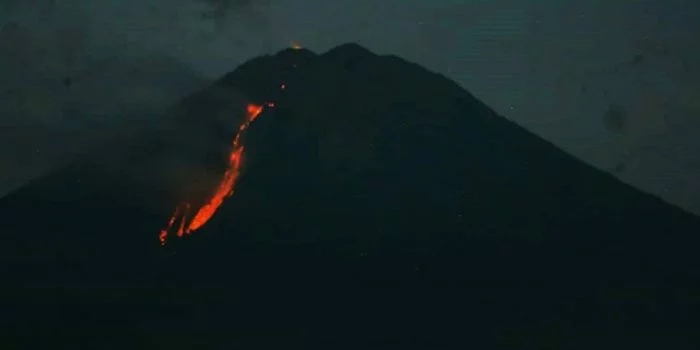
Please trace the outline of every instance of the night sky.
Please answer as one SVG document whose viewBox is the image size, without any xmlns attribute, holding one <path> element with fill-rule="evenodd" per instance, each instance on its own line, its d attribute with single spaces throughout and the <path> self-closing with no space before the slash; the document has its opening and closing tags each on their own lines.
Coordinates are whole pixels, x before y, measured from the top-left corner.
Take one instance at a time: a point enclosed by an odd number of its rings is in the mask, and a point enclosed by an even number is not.
<svg viewBox="0 0 700 350">
<path fill-rule="evenodd" d="M 199 89 L 251 57 L 288 47 L 291 40 L 319 53 L 344 42 L 355 41 L 379 53 L 393 53 L 447 75 L 509 119 L 546 138 L 567 151 L 600 168 L 617 174 L 621 179 L 700 214 L 700 77 L 700 50 L 695 42 L 700 31 L 700 5 L 694 0 L 587 1 L 369 0 L 304 1 L 282 0 L 253 1 L 197 0 L 77 0 L 66 2 L 47 0 L 0 0 L 0 112 L 0 163 L 0 194 L 58 163 L 111 130 L 128 128 L 142 118 L 158 118 L 158 113 L 187 93 Z"/>
</svg>

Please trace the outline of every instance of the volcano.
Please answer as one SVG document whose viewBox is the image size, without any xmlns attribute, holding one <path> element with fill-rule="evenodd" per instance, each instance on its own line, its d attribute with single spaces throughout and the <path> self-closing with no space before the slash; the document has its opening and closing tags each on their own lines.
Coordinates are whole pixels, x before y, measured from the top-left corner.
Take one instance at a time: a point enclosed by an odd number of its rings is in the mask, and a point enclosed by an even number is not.
<svg viewBox="0 0 700 350">
<path fill-rule="evenodd" d="M 449 79 L 395 56 L 379 56 L 356 44 L 344 44 L 320 55 L 298 47 L 248 61 L 207 88 L 183 100 L 158 121 L 144 122 L 127 135 L 111 138 L 75 162 L 30 183 L 0 200 L 3 256 L 3 348 L 55 348 L 57 343 L 89 348 L 210 348 L 299 346 L 436 349 L 465 344 L 477 348 L 597 348 L 660 344 L 678 349 L 687 344 L 684 332 L 697 320 L 700 219 L 580 161 L 501 116 Z"/>
</svg>

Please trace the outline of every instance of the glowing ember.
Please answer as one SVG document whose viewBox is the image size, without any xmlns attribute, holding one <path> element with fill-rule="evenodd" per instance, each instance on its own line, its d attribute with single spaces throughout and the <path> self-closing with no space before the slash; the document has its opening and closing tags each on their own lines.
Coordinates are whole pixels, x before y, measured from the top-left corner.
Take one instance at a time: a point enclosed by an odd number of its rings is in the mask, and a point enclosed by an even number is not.
<svg viewBox="0 0 700 350">
<path fill-rule="evenodd" d="M 232 144 L 232 150 L 229 156 L 228 165 L 222 179 L 206 203 L 199 208 L 194 215 L 190 217 L 190 212 L 191 204 L 188 202 L 182 202 L 176 207 L 165 228 L 160 233 L 159 238 L 161 245 L 165 245 L 167 239 L 175 224 L 179 219 L 179 226 L 176 232 L 177 237 L 181 237 L 186 234 L 190 234 L 200 228 L 207 223 L 223 203 L 225 199 L 229 197 L 233 194 L 237 180 L 240 174 L 244 147 L 241 143 L 241 135 L 260 114 L 264 107 L 260 105 L 248 104 L 246 112 L 246 118 L 241 124 Z M 274 106 L 274 104 L 268 102 L 268 106 Z"/>
</svg>

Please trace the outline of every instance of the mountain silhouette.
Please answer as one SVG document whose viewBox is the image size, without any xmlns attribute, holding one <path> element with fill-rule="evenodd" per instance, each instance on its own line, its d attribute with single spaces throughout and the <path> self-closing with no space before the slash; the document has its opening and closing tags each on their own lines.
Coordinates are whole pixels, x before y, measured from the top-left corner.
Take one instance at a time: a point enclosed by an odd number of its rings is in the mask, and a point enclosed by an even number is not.
<svg viewBox="0 0 700 350">
<path fill-rule="evenodd" d="M 463 345 L 475 348 L 618 348 L 625 345 L 680 348 L 691 343 L 685 332 L 697 317 L 700 219 L 584 163 L 502 117 L 451 80 L 395 56 L 379 56 L 356 44 L 344 44 L 320 55 L 304 49 L 289 49 L 249 60 L 211 86 L 181 101 L 160 122 L 136 127 L 131 134 L 108 140 L 87 157 L 33 182 L 0 200 L 6 303 L 3 326 L 7 348 L 55 347 L 56 343 L 95 348 L 207 348 L 303 346 L 435 349 Z M 212 214 L 200 227 L 184 233 L 196 220 L 193 213 L 206 207 Z M 211 203 L 227 174 L 232 174 L 231 188 L 224 188 L 220 207 Z"/>
</svg>

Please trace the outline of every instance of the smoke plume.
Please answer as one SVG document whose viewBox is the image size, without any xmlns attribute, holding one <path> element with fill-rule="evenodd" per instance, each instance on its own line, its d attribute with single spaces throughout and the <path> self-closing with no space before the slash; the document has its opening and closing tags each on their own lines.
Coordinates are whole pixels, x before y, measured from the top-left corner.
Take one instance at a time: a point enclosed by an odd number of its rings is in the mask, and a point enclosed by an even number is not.
<svg viewBox="0 0 700 350">
<path fill-rule="evenodd" d="M 121 133 L 146 119 L 161 118 L 163 113 L 183 96 L 207 86 L 218 72 L 208 72 L 202 59 L 214 43 L 208 42 L 235 37 L 246 37 L 255 42 L 264 26 L 265 1 L 179 0 L 165 2 L 156 0 L 133 1 L 79 0 L 64 2 L 49 0 L 1 0 L 0 5 L 0 96 L 0 161 L 4 165 L 0 181 L 0 195 L 48 169 L 66 161 L 77 152 L 87 149 L 96 140 L 102 140 L 117 129 Z M 230 70 L 255 51 L 241 50 L 230 63 Z"/>
</svg>

